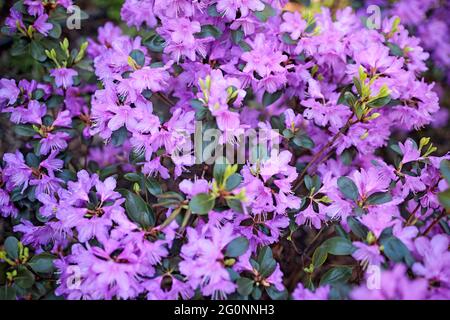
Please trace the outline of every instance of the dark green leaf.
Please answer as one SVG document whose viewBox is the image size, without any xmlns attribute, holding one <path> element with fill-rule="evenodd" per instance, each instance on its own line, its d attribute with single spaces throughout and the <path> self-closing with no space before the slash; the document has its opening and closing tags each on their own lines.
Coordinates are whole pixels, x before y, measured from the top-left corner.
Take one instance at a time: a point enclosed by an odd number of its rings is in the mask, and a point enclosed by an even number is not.
<svg viewBox="0 0 450 320">
<path fill-rule="evenodd" d="M 159 35 L 158 34 L 154 34 L 144 41 L 143 44 L 145 46 L 149 49 L 154 52 L 160 53 L 163 52 L 164 48 L 166 44 L 164 39 Z"/>
<path fill-rule="evenodd" d="M 442 192 L 438 193 L 438 198 L 440 202 L 447 210 L 450 209 L 450 188 Z"/>
<path fill-rule="evenodd" d="M 111 137 L 111 141 L 113 145 L 117 147 L 122 145 L 125 141 L 128 135 L 128 131 L 124 126 L 119 129 L 113 132 Z"/>
<path fill-rule="evenodd" d="M 243 277 L 242 277 L 237 280 L 237 284 L 238 288 L 237 290 L 239 294 L 243 296 L 247 296 L 253 291 L 254 281 L 250 279 Z"/>
<path fill-rule="evenodd" d="M 387 46 L 388 46 L 390 50 L 390 54 L 394 56 L 403 57 L 404 53 L 402 49 L 396 44 L 389 42 L 388 41 Z"/>
<path fill-rule="evenodd" d="M 313 140 L 308 136 L 305 134 L 297 134 L 293 140 L 292 140 L 294 144 L 298 146 L 298 147 L 302 147 L 306 149 L 310 149 L 314 148 L 315 144 Z"/>
<path fill-rule="evenodd" d="M 232 241 L 226 246 L 225 255 L 225 256 L 234 258 L 240 256 L 246 252 L 249 246 L 249 242 L 247 238 L 245 237 L 238 237 Z"/>
<path fill-rule="evenodd" d="M 149 193 L 155 196 L 160 194 L 162 193 L 162 189 L 161 186 L 157 180 L 151 177 L 147 177 L 146 179 L 145 177 L 145 185 Z"/>
<path fill-rule="evenodd" d="M 32 57 L 36 60 L 40 62 L 46 61 L 47 57 L 45 53 L 45 50 L 38 42 L 34 41 L 32 41 L 30 46 L 31 52 Z"/>
<path fill-rule="evenodd" d="M 367 103 L 367 106 L 373 108 L 380 108 L 386 105 L 390 102 L 391 98 L 389 95 L 388 96 L 375 99 Z"/>
<path fill-rule="evenodd" d="M 392 261 L 397 262 L 405 262 L 410 268 L 414 262 L 413 258 L 407 247 L 397 237 L 391 236 L 392 237 L 387 237 L 380 241 L 383 247 L 384 254 Z"/>
<path fill-rule="evenodd" d="M 56 257 L 48 253 L 42 253 L 40 254 L 32 257 L 28 264 L 35 272 L 40 273 L 49 273 L 53 272 L 54 268 L 53 262 L 56 258 Z"/>
<path fill-rule="evenodd" d="M 365 240 L 367 237 L 368 231 L 367 227 L 362 224 L 354 217 L 348 217 L 347 222 L 349 226 L 353 233 L 361 239 Z"/>
<path fill-rule="evenodd" d="M 358 199 L 359 195 L 358 189 L 354 182 L 349 178 L 347 177 L 340 177 L 337 182 L 338 187 L 341 192 L 345 197 L 345 198 L 350 199 L 355 201 Z"/>
<path fill-rule="evenodd" d="M 56 39 L 60 38 L 62 31 L 61 25 L 58 22 L 49 20 L 48 22 L 50 22 L 53 26 L 49 33 L 49 36 Z"/>
<path fill-rule="evenodd" d="M 282 91 L 280 90 L 273 93 L 265 92 L 263 96 L 263 106 L 266 107 L 272 104 L 278 100 L 281 96 L 282 95 Z"/>
<path fill-rule="evenodd" d="M 266 288 L 266 291 L 269 296 L 272 300 L 286 300 L 288 296 L 288 294 L 286 290 L 280 291 L 277 290 L 274 285 L 269 286 L 271 287 Z"/>
<path fill-rule="evenodd" d="M 208 15 L 212 17 L 217 17 L 221 16 L 221 13 L 218 12 L 217 9 L 216 5 L 212 5 L 207 8 Z"/>
<path fill-rule="evenodd" d="M 14 131 L 17 135 L 25 137 L 31 137 L 37 134 L 37 132 L 31 126 L 27 125 L 18 125 L 14 126 Z"/>
<path fill-rule="evenodd" d="M 276 262 L 273 258 L 272 251 L 272 249 L 268 246 L 261 248 L 260 252 L 258 256 L 259 272 L 260 273 L 262 277 L 266 278 L 270 276 L 275 270 L 276 266 Z"/>
<path fill-rule="evenodd" d="M 4 286 L 0 286 L 0 300 L 16 300 L 16 292 L 15 288 L 11 286 L 11 287 L 7 285 L 2 285 Z"/>
<path fill-rule="evenodd" d="M 142 179 L 142 175 L 141 175 L 137 173 L 126 173 L 124 176 L 125 179 L 132 182 L 137 182 L 141 180 Z"/>
<path fill-rule="evenodd" d="M 196 37 L 199 38 L 213 37 L 213 38 L 217 39 L 222 35 L 222 31 L 220 29 L 213 25 L 203 25 L 201 26 L 201 30 L 200 32 L 195 34 Z"/>
<path fill-rule="evenodd" d="M 314 264 L 314 268 L 317 268 L 324 264 L 328 256 L 327 248 L 324 246 L 321 246 L 317 247 L 313 254 L 312 261 L 313 266 Z"/>
<path fill-rule="evenodd" d="M 231 191 L 239 186 L 242 181 L 243 177 L 239 174 L 236 173 L 232 175 L 227 179 L 225 187 L 227 191 Z"/>
<path fill-rule="evenodd" d="M 276 15 L 276 12 L 269 4 L 265 3 L 265 6 L 263 10 L 254 12 L 254 14 L 260 21 L 265 22 L 271 17 L 272 17 Z"/>
<path fill-rule="evenodd" d="M 284 33 L 282 36 L 282 41 L 287 44 L 290 45 L 296 45 L 297 43 L 297 41 L 293 40 L 288 33 Z"/>
<path fill-rule="evenodd" d="M 32 272 L 28 270 L 25 266 L 21 265 L 19 265 L 17 269 L 17 275 L 14 279 L 14 283 L 21 288 L 26 289 L 31 288 L 35 282 L 35 278 Z"/>
<path fill-rule="evenodd" d="M 125 206 L 127 213 L 131 220 L 139 224 L 145 228 L 154 225 L 155 221 L 154 215 L 151 209 L 147 204 L 142 198 L 142 197 L 132 192 L 127 190 L 123 190 L 126 199 Z"/>
<path fill-rule="evenodd" d="M 351 241 L 345 238 L 341 237 L 337 236 L 339 237 L 334 237 L 326 240 L 326 241 L 321 245 L 327 249 L 328 253 L 335 255 L 349 255 L 353 253 L 355 249 L 354 248 Z"/>
<path fill-rule="evenodd" d="M 143 52 L 140 50 L 136 49 L 131 51 L 130 56 L 140 67 L 144 66 L 145 62 L 145 56 Z"/>
<path fill-rule="evenodd" d="M 442 175 L 450 186 L 450 161 L 445 159 L 440 162 L 440 171 Z"/>
<path fill-rule="evenodd" d="M 243 40 L 244 36 L 244 32 L 242 30 L 238 29 L 239 30 L 233 30 L 231 31 L 232 39 L 234 44 L 238 44 Z"/>
<path fill-rule="evenodd" d="M 392 197 L 389 192 L 376 192 L 368 197 L 366 201 L 367 204 L 372 205 L 379 205 L 392 201 Z"/>
<path fill-rule="evenodd" d="M 335 267 L 327 271 L 322 277 L 320 281 L 320 286 L 327 284 L 331 284 L 344 283 L 348 280 L 349 280 L 352 274 L 352 270 L 350 267 L 344 266 L 338 266 L 340 267 Z"/>
<path fill-rule="evenodd" d="M 191 209 L 192 213 L 202 215 L 208 214 L 214 207 L 215 205 L 215 201 L 214 197 L 209 194 L 205 193 L 200 193 L 193 197 L 189 203 L 189 208 Z"/>
<path fill-rule="evenodd" d="M 241 201 L 237 199 L 233 198 L 228 198 L 230 199 L 226 199 L 226 202 L 229 208 L 234 210 L 235 211 L 239 213 L 243 213 L 244 212 L 243 207 L 243 205 Z"/>
<path fill-rule="evenodd" d="M 19 242 L 15 237 L 11 236 L 10 236 L 5 240 L 4 244 L 4 248 L 10 259 L 15 260 L 19 258 L 19 248 L 18 244 Z"/>
</svg>

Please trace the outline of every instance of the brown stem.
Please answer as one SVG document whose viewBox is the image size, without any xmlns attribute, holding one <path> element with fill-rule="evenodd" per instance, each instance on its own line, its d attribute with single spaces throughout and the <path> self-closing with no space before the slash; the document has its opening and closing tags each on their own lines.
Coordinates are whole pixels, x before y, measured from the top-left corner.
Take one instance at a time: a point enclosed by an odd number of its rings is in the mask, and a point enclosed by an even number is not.
<svg viewBox="0 0 450 320">
<path fill-rule="evenodd" d="M 410 215 L 407 221 L 406 225 L 409 226 L 411 225 L 414 220 L 416 212 L 417 212 L 420 207 L 421 207 L 420 203 L 420 201 Z"/>
<path fill-rule="evenodd" d="M 424 230 L 423 236 L 426 236 L 440 220 L 447 215 L 447 212 L 444 210 L 430 225 L 425 231 Z"/>
<path fill-rule="evenodd" d="M 295 192 L 302 184 L 304 178 L 307 173 L 308 169 L 319 159 L 328 148 L 334 145 L 334 144 L 342 134 L 346 132 L 352 125 L 358 122 L 358 120 L 356 121 L 351 121 L 353 114 L 349 117 L 349 118 L 347 122 L 344 127 L 343 126 L 328 143 L 320 149 L 318 153 L 316 153 L 309 163 L 306 166 L 301 173 L 294 185 L 293 191 Z"/>
<path fill-rule="evenodd" d="M 164 102 L 170 106 L 174 106 L 176 104 L 173 102 L 166 96 L 162 93 L 161 92 L 157 92 L 155 95 L 159 98 Z"/>
</svg>

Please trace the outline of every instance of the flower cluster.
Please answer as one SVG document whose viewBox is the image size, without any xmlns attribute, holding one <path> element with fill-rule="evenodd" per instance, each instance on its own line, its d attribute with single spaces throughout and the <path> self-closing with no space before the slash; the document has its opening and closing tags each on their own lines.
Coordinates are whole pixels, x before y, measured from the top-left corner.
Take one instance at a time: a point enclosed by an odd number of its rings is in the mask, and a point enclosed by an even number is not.
<svg viewBox="0 0 450 320">
<path fill-rule="evenodd" d="M 4 153 L 0 166 L 0 214 L 9 232 L 0 254 L 4 282 L 0 282 L 0 297 L 12 299 L 62 297 L 68 299 L 380 299 L 450 299 L 449 213 L 450 209 L 450 154 L 416 131 L 431 126 L 446 126 L 445 110 L 440 109 L 441 88 L 450 78 L 447 25 L 440 14 L 438 1 L 413 1 L 414 11 L 402 0 L 392 6 L 386 1 L 380 26 L 372 29 L 361 17 L 362 9 L 294 6 L 283 0 L 125 0 L 119 15 L 133 33 L 110 22 L 98 27 L 98 35 L 78 42 L 62 29 L 60 18 L 73 1 L 24 1 L 19 1 L 11 8 L 3 30 L 12 40 L 14 55 L 34 60 L 35 70 L 27 77 L 0 78 L 0 111 L 20 141 L 20 147 Z M 265 133 L 236 160 L 233 154 L 250 133 Z M 430 69 L 439 69 L 441 78 L 430 77 Z M 431 12 L 429 22 L 418 25 Z"/>
</svg>

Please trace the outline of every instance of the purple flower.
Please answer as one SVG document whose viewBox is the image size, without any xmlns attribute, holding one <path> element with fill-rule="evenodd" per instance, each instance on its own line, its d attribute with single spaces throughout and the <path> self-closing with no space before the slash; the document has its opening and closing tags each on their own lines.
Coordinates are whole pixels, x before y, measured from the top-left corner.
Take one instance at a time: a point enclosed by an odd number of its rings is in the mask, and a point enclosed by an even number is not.
<svg viewBox="0 0 450 320">
<path fill-rule="evenodd" d="M 408 278 L 405 265 L 398 264 L 394 266 L 393 271 L 386 270 L 381 272 L 379 287 L 375 287 L 379 284 L 374 283 L 374 288 L 369 288 L 367 284 L 364 284 L 352 291 L 350 295 L 352 299 L 359 300 L 420 300 L 426 298 L 427 286 L 427 282 L 423 279 L 412 280 Z"/>
<path fill-rule="evenodd" d="M 9 79 L 4 78 L 0 79 L 0 104 L 6 103 L 8 105 L 13 105 L 16 101 L 20 93 L 20 91 L 18 87 L 17 89 L 16 83 L 14 79 Z"/>
<path fill-rule="evenodd" d="M 66 68 L 62 67 L 64 68 L 59 68 L 51 70 L 50 74 L 55 78 L 55 83 L 57 87 L 61 87 L 65 89 L 70 88 L 73 84 L 73 77 L 77 76 L 78 72 L 70 68 Z"/>
<path fill-rule="evenodd" d="M 313 291 L 306 289 L 300 282 L 292 294 L 293 299 L 298 300 L 328 300 L 328 296 L 330 291 L 330 286 L 327 285 L 319 287 Z"/>
<path fill-rule="evenodd" d="M 14 153 L 6 153 L 3 158 L 6 165 L 3 171 L 3 178 L 5 179 L 7 188 L 10 191 L 17 187 L 21 187 L 22 193 L 28 186 L 29 182 L 32 175 L 32 169 L 26 165 L 23 155 L 18 151 Z"/>
<path fill-rule="evenodd" d="M 299 39 L 301 35 L 305 30 L 307 26 L 307 24 L 305 20 L 304 20 L 299 12 L 295 11 L 296 12 L 286 12 L 283 14 L 283 18 L 284 22 L 280 25 L 280 31 L 282 32 L 286 32 L 290 34 L 291 39 L 295 40 Z"/>
<path fill-rule="evenodd" d="M 52 24 L 47 22 L 48 18 L 48 16 L 47 14 L 43 14 L 39 16 L 38 17 L 33 24 L 33 27 L 39 32 L 45 36 L 47 36 L 49 31 L 53 29 L 53 25 Z"/>
<path fill-rule="evenodd" d="M 217 10 L 222 13 L 223 13 L 226 18 L 231 20 L 235 19 L 237 11 L 240 11 L 242 18 L 248 15 L 250 11 L 262 11 L 265 7 L 264 3 L 260 0 L 218 0 L 217 5 Z"/>
<path fill-rule="evenodd" d="M 450 284 L 450 252 L 448 251 L 449 239 L 447 235 L 439 234 L 434 236 L 431 240 L 425 237 L 419 237 L 414 242 L 415 247 L 423 262 L 416 262 L 412 268 L 415 274 L 422 276 L 431 281 L 438 281 L 448 285 Z"/>
</svg>

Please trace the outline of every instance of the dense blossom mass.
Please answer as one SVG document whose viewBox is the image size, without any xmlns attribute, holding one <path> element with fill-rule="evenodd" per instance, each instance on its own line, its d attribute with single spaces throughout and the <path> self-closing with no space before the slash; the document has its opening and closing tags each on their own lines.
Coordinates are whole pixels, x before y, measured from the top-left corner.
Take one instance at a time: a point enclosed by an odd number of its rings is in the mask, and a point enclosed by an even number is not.
<svg viewBox="0 0 450 320">
<path fill-rule="evenodd" d="M 2 30 L 12 40 L 11 55 L 34 60 L 34 73 L 0 79 L 0 111 L 20 141 L 19 147 L 6 151 L 0 163 L 0 212 L 5 230 L 0 251 L 0 297 L 11 299 L 67 298 L 76 299 L 450 299 L 450 264 L 448 215 L 450 208 L 450 153 L 434 146 L 431 139 L 415 132 L 428 127 L 446 127 L 447 111 L 439 106 L 450 80 L 449 6 L 445 1 L 368 1 L 358 8 L 294 5 L 284 0 L 125 0 L 121 9 L 122 27 L 109 21 L 98 29 L 98 35 L 80 43 L 64 25 L 72 0 L 21 1 L 11 7 Z M 199 132 L 204 151 L 213 140 L 216 147 L 236 149 L 247 131 L 267 133 L 256 145 L 246 146 L 243 162 L 217 155 L 215 163 L 197 155 Z M 365 8 L 372 4 L 382 7 L 378 25 Z M 214 140 L 205 138 L 209 129 L 219 134 Z"/>
</svg>

